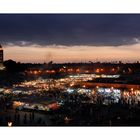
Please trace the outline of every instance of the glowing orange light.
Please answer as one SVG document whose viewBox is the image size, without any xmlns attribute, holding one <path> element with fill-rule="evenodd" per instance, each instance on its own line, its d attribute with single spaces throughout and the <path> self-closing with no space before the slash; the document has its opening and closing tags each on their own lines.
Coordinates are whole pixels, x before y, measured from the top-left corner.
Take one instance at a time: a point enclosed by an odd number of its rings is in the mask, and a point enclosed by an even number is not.
<svg viewBox="0 0 140 140">
<path fill-rule="evenodd" d="M 87 70 L 84 72 L 89 73 L 89 71 Z"/>
<path fill-rule="evenodd" d="M 112 71 L 115 71 L 114 67 L 113 69 L 112 67 Z"/>
<path fill-rule="evenodd" d="M 133 88 L 131 88 L 131 91 L 133 91 Z"/>
<path fill-rule="evenodd" d="M 74 84 L 70 84 L 71 87 L 75 85 Z"/>
<path fill-rule="evenodd" d="M 76 72 L 80 72 L 80 69 L 76 69 Z"/>
<path fill-rule="evenodd" d="M 96 86 L 97 90 L 99 87 L 100 86 Z"/>
<path fill-rule="evenodd" d="M 87 86 L 83 85 L 84 88 Z"/>
<path fill-rule="evenodd" d="M 8 126 L 11 127 L 12 126 L 12 122 L 8 122 Z"/>
<path fill-rule="evenodd" d="M 34 70 L 34 74 L 37 74 L 39 72 L 35 71 Z"/>
<path fill-rule="evenodd" d="M 102 71 L 104 71 L 103 67 L 101 70 Z"/>
<path fill-rule="evenodd" d="M 99 73 L 100 71 L 100 69 L 96 69 L 96 72 Z"/>
</svg>

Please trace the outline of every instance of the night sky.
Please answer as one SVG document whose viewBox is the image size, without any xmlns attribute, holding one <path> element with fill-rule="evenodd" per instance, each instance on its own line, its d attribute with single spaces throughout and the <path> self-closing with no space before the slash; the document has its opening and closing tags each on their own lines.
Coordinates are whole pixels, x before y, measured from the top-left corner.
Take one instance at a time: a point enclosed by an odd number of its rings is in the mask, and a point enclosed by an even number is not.
<svg viewBox="0 0 140 140">
<path fill-rule="evenodd" d="M 123 61 L 133 61 L 140 60 L 140 55 L 139 57 L 140 49 L 140 14 L 7 14 L 0 14 L 0 41 L 4 47 L 5 55 L 5 60 L 10 59 L 14 59 L 15 61 L 28 62 L 43 62 L 47 61 L 52 60 L 56 62 L 72 62 L 95 61 L 97 60 L 102 61 L 107 61 L 111 60 L 114 61 L 119 59 Z"/>
</svg>

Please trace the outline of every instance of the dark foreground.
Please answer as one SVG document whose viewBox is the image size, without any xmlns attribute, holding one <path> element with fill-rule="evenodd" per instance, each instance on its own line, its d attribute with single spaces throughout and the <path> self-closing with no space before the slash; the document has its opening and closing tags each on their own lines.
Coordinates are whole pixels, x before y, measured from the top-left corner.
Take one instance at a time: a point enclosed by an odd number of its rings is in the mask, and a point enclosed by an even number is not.
<svg viewBox="0 0 140 140">
<path fill-rule="evenodd" d="M 1 109 L 0 114 L 0 125 L 3 126 L 7 126 L 8 122 L 12 122 L 12 126 L 140 126 L 140 109 L 139 105 L 134 107 L 129 105 L 121 104 L 101 105 L 90 104 L 86 104 L 66 103 L 64 106 L 57 110 L 47 112 L 39 111 L 23 110 L 21 111 L 10 108 L 10 107 Z"/>
</svg>

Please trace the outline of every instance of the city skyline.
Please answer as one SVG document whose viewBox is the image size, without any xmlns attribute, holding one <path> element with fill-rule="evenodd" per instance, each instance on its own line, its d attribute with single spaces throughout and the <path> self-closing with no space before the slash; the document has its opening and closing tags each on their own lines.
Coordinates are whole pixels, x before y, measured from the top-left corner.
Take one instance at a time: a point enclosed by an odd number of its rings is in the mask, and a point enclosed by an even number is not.
<svg viewBox="0 0 140 140">
<path fill-rule="evenodd" d="M 126 46 L 112 47 L 108 46 L 98 47 L 100 48 L 93 46 L 81 46 L 79 49 L 79 46 L 70 47 L 70 48 L 65 46 L 49 47 L 41 47 L 37 46 L 37 47 L 32 46 L 28 47 L 28 46 L 21 47 L 17 46 L 9 47 L 4 47 L 4 60 L 8 60 L 11 59 L 18 62 L 29 63 L 42 63 L 52 61 L 56 63 L 65 63 L 71 62 L 75 63 L 84 62 L 90 62 L 88 61 L 98 62 L 96 61 L 106 62 L 121 61 L 125 63 L 126 62 L 132 62 L 132 63 L 140 60 L 140 56 L 139 55 L 140 49 L 139 44 L 136 44 L 128 47 Z"/>
<path fill-rule="evenodd" d="M 7 127 L 17 126 L 87 126 L 140 126 L 140 52 L 140 15 L 133 14 L 0 14 L 0 126 L 9 126 Z"/>
<path fill-rule="evenodd" d="M 24 62 L 41 63 L 47 62 L 52 60 L 57 63 L 72 62 L 105 61 L 113 61 L 134 62 L 140 60 L 139 51 L 140 53 L 140 32 L 139 34 L 140 26 L 140 15 L 136 14 L 0 14 L 0 21 L 1 24 L 0 29 L 0 40 L 3 46 L 4 50 L 4 60 L 12 59 L 16 61 Z"/>
</svg>

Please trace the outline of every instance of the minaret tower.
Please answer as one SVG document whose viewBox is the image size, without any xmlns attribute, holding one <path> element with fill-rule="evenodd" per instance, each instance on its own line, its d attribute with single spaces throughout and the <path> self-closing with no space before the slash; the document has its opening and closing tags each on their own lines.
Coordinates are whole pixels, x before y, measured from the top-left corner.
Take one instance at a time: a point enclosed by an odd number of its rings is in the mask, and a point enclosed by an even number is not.
<svg viewBox="0 0 140 140">
<path fill-rule="evenodd" d="M 3 65 L 3 49 L 1 43 L 0 46 L 0 70 L 4 70 L 5 68 Z"/>
<path fill-rule="evenodd" d="M 3 63 L 3 49 L 0 43 L 0 63 Z"/>
</svg>

